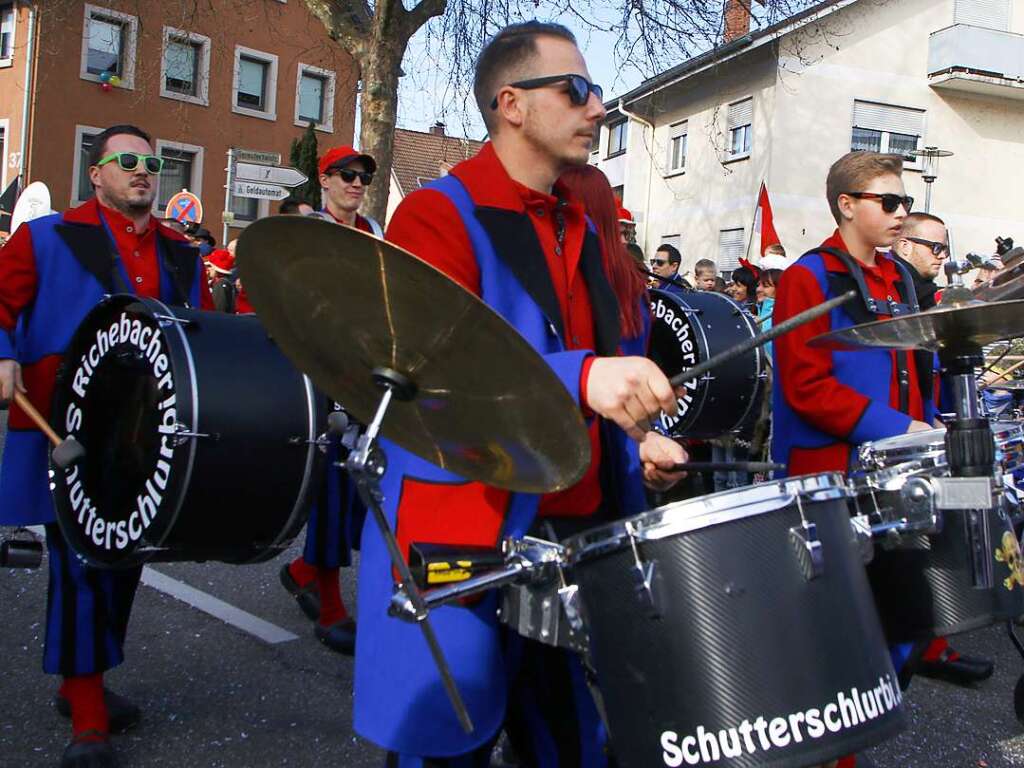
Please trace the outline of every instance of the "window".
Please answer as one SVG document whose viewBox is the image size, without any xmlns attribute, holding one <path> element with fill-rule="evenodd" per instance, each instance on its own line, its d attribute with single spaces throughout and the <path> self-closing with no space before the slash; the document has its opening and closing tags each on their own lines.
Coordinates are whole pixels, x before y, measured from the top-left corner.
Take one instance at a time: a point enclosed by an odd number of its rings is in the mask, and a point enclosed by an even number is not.
<svg viewBox="0 0 1024 768">
<path fill-rule="evenodd" d="M 954 24 L 964 24 L 1005 31 L 1009 31 L 1010 25 L 1010 14 L 1011 4 L 1010 0 L 955 0 L 954 7 Z"/>
<path fill-rule="evenodd" d="M 720 230 L 719 247 L 719 256 L 717 261 L 718 267 L 722 275 L 727 277 L 731 276 L 731 272 L 740 266 L 740 259 L 744 254 L 745 241 L 744 234 L 744 228 Z"/>
<path fill-rule="evenodd" d="M 628 120 L 624 120 L 609 126 L 609 143 L 607 157 L 612 157 L 626 152 L 628 136 Z"/>
<path fill-rule="evenodd" d="M 903 156 L 907 168 L 920 168 L 920 161 L 908 153 L 919 146 L 923 132 L 925 111 L 864 101 L 855 101 L 851 145 L 851 150 L 858 150 L 899 154 Z"/>
<path fill-rule="evenodd" d="M 186 188 L 201 198 L 202 188 L 203 148 L 193 145 L 168 142 L 158 139 L 156 143 L 157 154 L 164 159 L 164 165 L 158 181 L 158 192 L 154 202 L 157 215 L 161 216 L 172 196 Z"/>
<path fill-rule="evenodd" d="M 672 125 L 669 130 L 669 145 L 668 172 L 671 173 L 683 171 L 685 167 L 688 132 L 688 120 Z"/>
<path fill-rule="evenodd" d="M 136 43 L 138 28 L 137 18 L 127 14 L 86 4 L 85 9 L 80 77 L 99 83 L 102 77 L 117 75 L 120 87 L 133 88 Z"/>
<path fill-rule="evenodd" d="M 276 92 L 278 56 L 239 46 L 235 47 L 235 83 L 232 110 L 237 113 L 269 120 L 276 120 Z"/>
<path fill-rule="evenodd" d="M 93 138 L 103 130 L 90 126 L 77 125 L 75 136 L 75 150 L 72 173 L 73 184 L 71 198 L 71 205 L 76 206 L 93 197 L 93 193 L 88 173 L 89 167 L 89 161 L 88 156 L 93 144 Z"/>
<path fill-rule="evenodd" d="M 681 252 L 681 235 L 677 234 L 671 235 L 663 235 L 661 239 L 661 245 L 670 245 L 672 246 Z"/>
<path fill-rule="evenodd" d="M 729 105 L 727 113 L 727 126 L 729 141 L 729 145 L 727 153 L 727 159 L 738 159 L 749 157 L 752 146 L 752 97 Z"/>
<path fill-rule="evenodd" d="M 0 4 L 0 63 L 10 64 L 13 57 L 14 45 L 14 35 L 16 18 L 13 3 Z"/>
<path fill-rule="evenodd" d="M 247 223 L 254 221 L 259 218 L 259 200 L 255 198 L 249 198 L 236 196 L 232 195 L 229 210 L 234 214 L 236 222 Z"/>
<path fill-rule="evenodd" d="M 160 96 L 207 106 L 208 98 L 210 51 L 210 39 L 205 36 L 169 27 L 163 27 L 163 54 Z"/>
<path fill-rule="evenodd" d="M 326 132 L 333 132 L 335 72 L 299 63 L 297 72 L 295 124 L 304 127 L 312 120 L 317 129 Z"/>
</svg>

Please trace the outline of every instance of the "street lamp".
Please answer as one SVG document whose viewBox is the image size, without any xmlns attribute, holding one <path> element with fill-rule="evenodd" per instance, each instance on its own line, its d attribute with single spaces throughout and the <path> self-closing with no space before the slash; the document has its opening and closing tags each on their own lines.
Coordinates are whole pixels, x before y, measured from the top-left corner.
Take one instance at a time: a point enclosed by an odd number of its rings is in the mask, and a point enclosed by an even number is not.
<svg viewBox="0 0 1024 768">
<path fill-rule="evenodd" d="M 923 170 L 922 179 L 926 185 L 925 212 L 930 212 L 932 185 L 938 175 L 939 158 L 952 156 L 953 152 L 932 146 L 921 149 L 910 150 L 909 155 L 923 159 Z"/>
</svg>

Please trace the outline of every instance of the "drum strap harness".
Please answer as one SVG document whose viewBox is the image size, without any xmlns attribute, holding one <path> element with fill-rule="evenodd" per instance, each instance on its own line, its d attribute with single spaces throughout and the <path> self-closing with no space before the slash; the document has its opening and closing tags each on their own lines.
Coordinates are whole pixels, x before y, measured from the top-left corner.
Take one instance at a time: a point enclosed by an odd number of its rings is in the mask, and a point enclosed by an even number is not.
<svg viewBox="0 0 1024 768">
<path fill-rule="evenodd" d="M 828 247 L 820 247 L 808 253 L 827 253 L 838 259 L 846 267 L 847 272 L 828 272 L 829 292 L 837 296 L 853 288 L 858 292 L 860 300 L 847 305 L 844 310 L 857 325 L 878 320 L 884 317 L 896 317 L 920 311 L 912 277 L 904 266 L 897 261 L 893 261 L 901 277 L 895 284 L 901 303 L 890 297 L 885 300 L 874 299 L 867 287 L 862 268 L 850 254 L 839 249 Z M 898 382 L 899 411 L 909 413 L 909 393 L 910 377 L 907 350 L 897 350 L 895 354 Z M 927 397 L 926 383 L 921 381 L 922 395 Z"/>
</svg>

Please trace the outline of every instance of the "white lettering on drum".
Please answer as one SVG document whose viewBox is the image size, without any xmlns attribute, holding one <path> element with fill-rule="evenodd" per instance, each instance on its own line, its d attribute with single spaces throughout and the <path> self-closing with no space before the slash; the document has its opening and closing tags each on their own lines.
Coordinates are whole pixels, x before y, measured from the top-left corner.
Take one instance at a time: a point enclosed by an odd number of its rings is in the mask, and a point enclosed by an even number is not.
<svg viewBox="0 0 1024 768">
<path fill-rule="evenodd" d="M 681 354 L 682 365 L 686 368 L 692 367 L 699 362 L 697 350 L 693 337 L 693 330 L 690 323 L 683 314 L 678 314 L 676 309 L 668 305 L 664 299 L 659 298 L 651 304 L 653 316 L 659 321 L 663 322 L 674 336 Z M 677 415 L 673 418 L 662 412 L 659 420 L 664 430 L 671 430 L 684 420 L 689 412 L 698 388 L 698 381 L 691 380 L 683 383 L 677 397 Z"/>
</svg>

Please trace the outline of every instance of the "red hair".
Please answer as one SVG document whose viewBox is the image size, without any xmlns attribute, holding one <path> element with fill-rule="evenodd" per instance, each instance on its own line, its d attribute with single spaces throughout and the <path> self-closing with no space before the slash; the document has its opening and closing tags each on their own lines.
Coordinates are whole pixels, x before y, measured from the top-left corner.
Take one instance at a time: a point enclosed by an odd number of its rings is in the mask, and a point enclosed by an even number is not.
<svg viewBox="0 0 1024 768">
<path fill-rule="evenodd" d="M 564 184 L 574 200 L 582 203 L 597 232 L 601 249 L 604 271 L 618 300 L 620 326 L 623 337 L 634 338 L 639 337 L 643 329 L 643 318 L 641 300 L 646 305 L 644 280 L 621 239 L 618 211 L 619 207 L 607 178 L 599 169 L 591 165 L 570 167 L 558 179 Z"/>
</svg>

